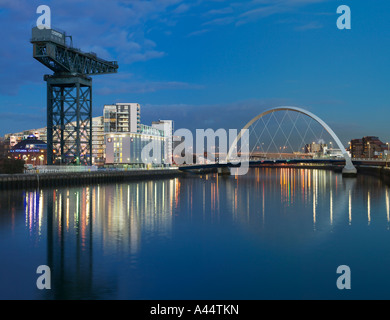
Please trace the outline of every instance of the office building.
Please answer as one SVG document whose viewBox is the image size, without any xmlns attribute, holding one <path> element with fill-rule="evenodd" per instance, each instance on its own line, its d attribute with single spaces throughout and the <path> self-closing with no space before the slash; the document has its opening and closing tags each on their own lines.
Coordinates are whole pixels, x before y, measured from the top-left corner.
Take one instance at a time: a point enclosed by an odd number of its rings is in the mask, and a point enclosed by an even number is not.
<svg viewBox="0 0 390 320">
<path fill-rule="evenodd" d="M 143 126 L 143 133 L 114 133 L 106 134 L 106 165 L 121 165 L 133 168 L 160 167 L 165 166 L 164 148 L 165 150 L 165 139 L 164 132 L 151 127 Z M 143 157 L 143 149 L 148 146 L 151 148 L 147 155 Z"/>
<path fill-rule="evenodd" d="M 9 133 L 4 136 L 4 141 L 9 144 L 10 148 L 14 147 L 16 144 L 28 138 L 29 136 L 33 135 L 38 139 L 44 141 L 46 144 L 47 140 L 47 132 L 46 127 L 44 128 L 27 130 L 15 133 Z"/>
<path fill-rule="evenodd" d="M 324 153 L 324 151 L 327 147 L 327 144 L 323 143 L 317 143 L 313 142 L 313 143 L 305 145 L 305 153 L 311 153 L 315 154 Z"/>
<path fill-rule="evenodd" d="M 31 164 L 35 166 L 38 165 L 42 165 L 46 164 L 47 156 L 47 144 L 33 135 L 30 135 L 25 139 L 13 146 L 10 151 L 11 158 L 23 160 L 27 164 Z"/>
<path fill-rule="evenodd" d="M 351 153 L 351 157 L 354 158 L 363 158 L 364 156 L 364 150 L 363 143 L 363 139 L 354 139 L 350 142 L 350 146 L 349 148 Z"/>
<path fill-rule="evenodd" d="M 388 154 L 389 145 L 381 141 L 378 137 L 372 136 L 368 136 L 361 139 L 355 139 L 351 141 L 350 146 L 351 154 L 352 158 L 383 158 L 384 154 Z"/>
<path fill-rule="evenodd" d="M 104 129 L 105 133 L 109 133 L 114 132 L 120 133 L 124 132 L 131 133 L 136 133 L 140 131 L 141 124 L 140 121 L 140 105 L 135 103 L 120 103 L 113 105 L 104 105 Z"/>
</svg>

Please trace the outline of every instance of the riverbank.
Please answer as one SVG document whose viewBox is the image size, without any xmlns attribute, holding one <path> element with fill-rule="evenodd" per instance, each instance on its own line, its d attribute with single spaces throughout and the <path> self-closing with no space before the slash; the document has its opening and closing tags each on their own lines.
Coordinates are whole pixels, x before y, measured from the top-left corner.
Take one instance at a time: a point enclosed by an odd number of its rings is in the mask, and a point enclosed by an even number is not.
<svg viewBox="0 0 390 320">
<path fill-rule="evenodd" d="M 180 177 L 186 174 L 176 169 L 168 169 L 166 170 L 140 170 L 118 171 L 103 171 L 89 172 L 57 173 L 20 174 L 4 175 L 0 175 L 0 190 L 9 189 L 18 189 L 35 188 L 54 187 L 69 186 L 104 183 L 113 183 L 140 180 L 146 180 L 167 179 Z"/>
<path fill-rule="evenodd" d="M 28 174 L 18 174 L 0 175 L 0 190 L 11 189 L 41 188 L 50 187 L 57 187 L 83 185 L 105 183 L 119 183 L 128 181 L 147 180 L 166 179 L 183 177 L 189 174 L 199 175 L 206 174 L 214 174 L 218 173 L 217 168 L 207 169 L 184 172 L 177 169 L 155 170 L 139 170 L 117 171 L 113 170 L 90 172 L 67 172 Z M 390 186 L 390 168 L 373 166 L 357 166 L 358 174 L 376 176 Z M 336 172 L 342 172 L 342 166 L 328 165 L 259 165 L 258 168 L 283 168 L 329 170 Z"/>
</svg>

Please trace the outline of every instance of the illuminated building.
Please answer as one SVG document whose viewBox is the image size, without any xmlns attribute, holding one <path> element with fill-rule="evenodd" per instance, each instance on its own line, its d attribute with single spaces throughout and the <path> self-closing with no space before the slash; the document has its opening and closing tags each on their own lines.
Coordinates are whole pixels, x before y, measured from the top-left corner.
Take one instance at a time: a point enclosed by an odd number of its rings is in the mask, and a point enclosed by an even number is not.
<svg viewBox="0 0 390 320">
<path fill-rule="evenodd" d="M 157 122 L 153 122 L 152 126 L 142 125 L 140 119 L 140 104 L 136 103 L 119 103 L 112 105 L 105 105 L 103 111 L 103 115 L 98 117 L 92 118 L 92 164 L 98 166 L 102 166 L 106 164 L 126 164 L 143 167 L 145 161 L 141 161 L 141 156 L 142 148 L 151 141 L 155 141 L 161 148 L 162 152 L 162 156 L 156 156 L 156 161 L 166 165 L 172 163 L 173 149 L 173 121 L 169 120 L 162 120 Z M 18 133 L 11 133 L 4 136 L 4 145 L 10 149 L 12 148 L 32 135 L 46 143 L 47 141 L 47 132 L 46 128 L 42 128 L 23 131 Z M 64 137 L 70 141 L 75 138 L 71 136 Z M 115 146 L 109 143 L 115 139 L 117 140 Z M 75 125 L 75 123 L 68 123 L 69 127 Z M 59 160 L 61 155 L 57 153 L 57 159 Z M 85 133 L 82 128 L 81 135 Z M 19 155 L 23 158 L 23 154 Z"/>
<path fill-rule="evenodd" d="M 314 143 L 308 144 L 305 147 L 305 153 L 315 153 L 313 154 L 323 153 L 325 147 L 326 149 L 327 145 L 323 143 L 318 143 L 312 142 Z"/>
<path fill-rule="evenodd" d="M 10 148 L 14 147 L 16 144 L 28 138 L 29 136 L 33 135 L 38 139 L 47 142 L 47 133 L 46 126 L 45 128 L 35 129 L 26 130 L 21 132 L 13 133 L 9 133 L 4 136 L 4 138 L 5 142 L 9 144 Z"/>
<path fill-rule="evenodd" d="M 149 166 L 160 167 L 167 163 L 164 156 L 165 152 L 165 137 L 163 131 L 143 125 L 141 127 L 141 133 L 112 133 L 106 135 L 106 164 L 111 165 L 125 165 L 131 168 L 144 168 Z M 144 159 L 142 152 L 147 145 L 153 147 L 153 153 L 148 155 L 148 158 Z"/>
<path fill-rule="evenodd" d="M 46 164 L 47 150 L 47 144 L 43 141 L 38 139 L 34 135 L 30 135 L 24 140 L 18 143 L 13 147 L 11 148 L 10 152 L 11 156 L 15 159 L 19 159 L 24 160 L 26 164 L 31 164 L 35 166 L 38 165 L 42 165 Z"/>
<path fill-rule="evenodd" d="M 140 105 L 136 103 L 118 103 L 114 105 L 105 105 L 103 113 L 104 121 L 104 130 L 106 133 L 115 132 L 125 132 L 138 133 L 141 127 L 140 118 Z"/>
<path fill-rule="evenodd" d="M 104 131 L 104 125 L 103 116 L 92 118 L 92 163 L 95 165 L 103 165 L 105 157 L 104 150 L 105 146 Z M 13 148 L 16 145 L 29 137 L 29 136 L 34 135 L 37 139 L 47 143 L 47 131 L 45 126 L 45 128 L 26 130 L 21 132 L 15 133 L 9 133 L 4 136 L 4 144 L 9 147 L 9 149 Z M 73 125 L 76 123 L 72 123 L 69 125 Z"/>
<path fill-rule="evenodd" d="M 172 146 L 173 126 L 173 121 L 168 120 L 153 122 L 152 126 L 142 125 L 140 119 L 140 105 L 136 103 L 118 103 L 114 105 L 106 105 L 104 108 L 104 117 L 105 149 L 105 163 L 108 165 L 123 165 L 135 168 L 143 168 L 149 165 L 158 166 L 171 164 L 173 152 Z M 143 159 L 142 154 L 142 150 L 152 142 L 153 148 L 156 154 L 151 155 L 150 159 Z"/>
<path fill-rule="evenodd" d="M 377 137 L 372 136 L 368 136 L 361 139 L 355 139 L 351 141 L 350 145 L 351 153 L 353 158 L 383 158 L 384 154 L 388 152 L 388 145 L 384 143 Z"/>
<path fill-rule="evenodd" d="M 352 158 L 363 158 L 364 156 L 363 157 L 364 152 L 363 141 L 362 139 L 353 139 L 350 143 L 350 149 Z"/>
</svg>

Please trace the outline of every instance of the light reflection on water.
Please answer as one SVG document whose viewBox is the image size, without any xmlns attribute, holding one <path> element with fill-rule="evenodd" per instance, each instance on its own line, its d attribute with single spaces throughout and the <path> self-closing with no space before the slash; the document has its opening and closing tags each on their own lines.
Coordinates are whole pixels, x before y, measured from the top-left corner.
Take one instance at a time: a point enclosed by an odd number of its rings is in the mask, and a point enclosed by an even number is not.
<svg viewBox="0 0 390 320">
<path fill-rule="evenodd" d="M 390 282 L 388 278 L 377 269 L 377 278 L 382 280 L 381 285 L 371 283 L 363 278 L 363 273 L 380 261 L 383 269 L 390 267 L 389 242 L 390 207 L 389 200 L 389 188 L 375 178 L 364 176 L 348 179 L 329 171 L 282 168 L 255 168 L 246 176 L 220 177 L 216 175 L 190 176 L 186 178 L 49 190 L 17 191 L 3 192 L 0 196 L 0 253 L 2 261 L 8 261 L 0 267 L 3 285 L 0 289 L 0 298 L 67 299 L 213 299 L 345 298 L 335 288 L 337 266 L 349 263 L 362 272 L 361 287 L 351 292 L 357 297 L 371 298 L 365 294 L 374 288 L 379 298 L 390 297 L 384 289 Z M 52 270 L 52 291 L 42 292 L 34 287 L 36 278 L 35 269 L 42 264 L 48 264 Z"/>
</svg>

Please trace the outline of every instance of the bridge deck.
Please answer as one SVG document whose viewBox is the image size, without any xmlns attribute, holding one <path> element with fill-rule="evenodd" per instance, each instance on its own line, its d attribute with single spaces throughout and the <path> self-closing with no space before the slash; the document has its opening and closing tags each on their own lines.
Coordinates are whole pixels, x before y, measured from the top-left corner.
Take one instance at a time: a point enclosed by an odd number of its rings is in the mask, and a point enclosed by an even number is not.
<svg viewBox="0 0 390 320">
<path fill-rule="evenodd" d="M 345 165 L 345 159 L 268 159 L 266 160 L 253 160 L 249 161 L 249 166 L 252 167 L 262 165 L 289 164 L 291 165 L 298 164 L 316 164 Z M 179 166 L 179 170 L 183 171 L 192 170 L 210 169 L 217 168 L 230 168 L 241 167 L 242 164 L 222 163 L 211 163 L 209 164 L 201 164 L 187 165 Z M 353 160 L 353 164 L 357 166 L 365 165 L 366 166 L 387 166 L 387 162 L 385 160 L 367 159 L 361 159 L 357 160 Z"/>
</svg>

